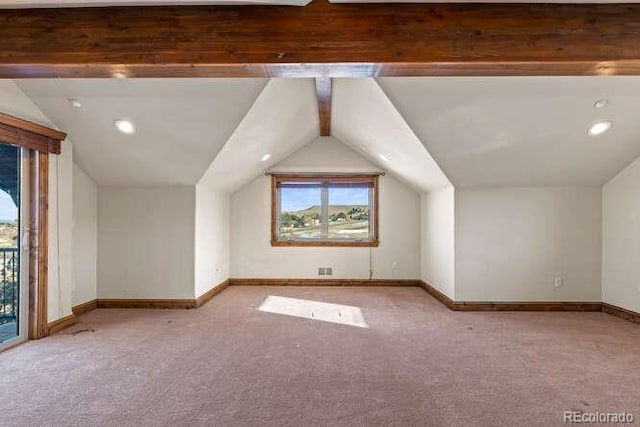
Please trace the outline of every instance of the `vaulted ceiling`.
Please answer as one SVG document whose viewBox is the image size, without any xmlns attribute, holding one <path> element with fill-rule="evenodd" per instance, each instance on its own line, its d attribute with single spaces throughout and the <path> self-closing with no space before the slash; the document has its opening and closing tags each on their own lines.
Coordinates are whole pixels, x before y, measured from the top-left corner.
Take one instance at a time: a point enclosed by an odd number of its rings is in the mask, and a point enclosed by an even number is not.
<svg viewBox="0 0 640 427">
<path fill-rule="evenodd" d="M 315 93 L 315 85 L 313 79 L 272 79 L 265 88 L 203 177 L 201 182 L 213 187 L 232 192 L 256 177 L 266 169 L 284 159 L 319 136 L 319 124 Z"/>
<path fill-rule="evenodd" d="M 640 77 L 599 77 L 487 77 L 389 78 L 379 79 L 380 85 L 418 137 L 456 187 L 495 186 L 600 186 L 640 155 L 640 121 L 637 114 L 640 97 Z M 600 120 L 612 120 L 613 126 L 609 132 L 595 137 L 588 136 L 587 132 L 591 125 Z M 594 102 L 604 98 L 609 102 L 602 108 L 594 108 Z"/>
<path fill-rule="evenodd" d="M 333 105 L 332 132 L 334 136 L 343 141 L 381 167 L 387 169 L 407 184 L 422 192 L 426 192 L 447 187 L 451 184 L 440 168 L 373 78 L 353 78 L 349 79 L 336 79 L 333 90 Z"/>
<path fill-rule="evenodd" d="M 367 78 L 333 79 L 332 116 L 332 136 L 421 193 L 445 187 L 512 186 L 600 186 L 640 155 L 640 123 L 635 116 L 640 95 L 640 77 L 453 77 L 395 78 Z M 101 185 L 191 185 L 201 182 L 232 192 L 318 137 L 320 128 L 314 81 L 310 79 L 41 79 L 17 81 L 19 86 L 55 125 L 68 132 L 75 147 L 76 160 Z M 121 135 L 112 124 L 117 118 L 132 118 L 138 131 L 133 135 Z M 587 135 L 587 129 L 598 120 L 612 120 L 612 130 L 595 138 Z M 598 98 L 609 101 L 602 109 L 593 107 Z M 70 106 L 69 97 L 80 100 L 82 108 Z"/>
<path fill-rule="evenodd" d="M 192 185 L 197 182 L 243 119 L 268 81 L 267 79 L 239 79 L 34 79 L 16 81 L 19 87 L 56 126 L 66 131 L 74 145 L 75 160 L 101 185 L 142 186 L 165 185 Z M 129 119 L 136 125 L 135 135 L 123 135 L 114 128 L 114 120 Z M 73 107 L 68 99 L 76 99 L 82 103 L 80 108 Z"/>
</svg>

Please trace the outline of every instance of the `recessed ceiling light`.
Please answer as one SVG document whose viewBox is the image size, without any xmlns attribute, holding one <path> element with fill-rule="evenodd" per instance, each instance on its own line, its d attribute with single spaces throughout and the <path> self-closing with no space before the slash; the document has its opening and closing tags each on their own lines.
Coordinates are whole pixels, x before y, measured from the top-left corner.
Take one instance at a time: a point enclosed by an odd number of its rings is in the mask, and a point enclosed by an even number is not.
<svg viewBox="0 0 640 427">
<path fill-rule="evenodd" d="M 116 120 L 114 124 L 117 129 L 121 132 L 125 134 L 131 134 L 135 133 L 135 128 L 132 122 L 128 121 L 129 120 L 119 119 L 121 120 Z"/>
<path fill-rule="evenodd" d="M 261 161 L 264 162 L 270 159 L 271 157 L 271 155 L 269 154 L 264 154 L 266 155 L 262 156 Z"/>
<path fill-rule="evenodd" d="M 71 99 L 68 100 L 71 106 L 75 107 L 76 108 L 80 108 L 82 104 L 81 103 L 79 100 L 71 98 Z"/>
<path fill-rule="evenodd" d="M 384 161 L 387 162 L 389 161 L 389 157 L 388 159 L 385 155 L 382 154 L 379 154 L 379 158 Z"/>
<path fill-rule="evenodd" d="M 608 131 L 612 126 L 613 125 L 611 121 L 601 121 L 592 125 L 590 129 L 588 130 L 588 134 L 591 136 L 595 136 L 600 135 Z"/>
<path fill-rule="evenodd" d="M 594 108 L 598 108 L 597 109 L 605 107 L 608 103 L 608 100 L 606 99 L 599 99 L 593 104 Z"/>
<path fill-rule="evenodd" d="M 127 77 L 125 73 L 122 71 L 117 71 L 114 73 L 114 77 L 119 79 L 123 79 Z"/>
</svg>

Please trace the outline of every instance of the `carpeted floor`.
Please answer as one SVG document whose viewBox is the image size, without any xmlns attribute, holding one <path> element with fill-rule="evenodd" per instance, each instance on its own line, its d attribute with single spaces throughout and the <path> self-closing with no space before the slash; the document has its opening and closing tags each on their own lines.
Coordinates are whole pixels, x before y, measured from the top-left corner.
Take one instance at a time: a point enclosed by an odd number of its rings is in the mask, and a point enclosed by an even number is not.
<svg viewBox="0 0 640 427">
<path fill-rule="evenodd" d="M 40 341 L 27 343 L 0 354 L 0 424 L 22 426 L 116 425 L 120 426 L 175 425 L 252 425 L 256 426 L 359 425 L 563 425 L 563 411 L 634 412 L 636 420 L 640 419 L 640 326 L 600 313 L 469 313 L 449 311 L 419 288 L 327 287 L 231 287 L 197 310 L 134 310 L 100 309 L 85 315 L 73 329 Z M 258 311 L 268 295 L 360 307 L 368 328 Z"/>
</svg>

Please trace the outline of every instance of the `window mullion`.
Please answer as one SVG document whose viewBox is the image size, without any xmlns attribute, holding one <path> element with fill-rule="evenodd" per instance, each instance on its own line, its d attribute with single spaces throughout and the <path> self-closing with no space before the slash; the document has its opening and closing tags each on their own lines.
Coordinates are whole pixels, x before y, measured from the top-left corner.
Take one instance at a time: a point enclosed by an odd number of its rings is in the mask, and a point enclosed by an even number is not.
<svg viewBox="0 0 640 427">
<path fill-rule="evenodd" d="M 277 187 L 274 195 L 276 199 L 275 201 L 276 205 L 276 209 L 275 214 L 276 216 L 275 221 L 277 228 L 277 238 L 280 239 L 281 237 L 281 226 L 280 228 L 281 220 L 281 188 Z"/>
<path fill-rule="evenodd" d="M 328 190 L 329 182 L 322 182 L 321 201 L 321 234 L 323 240 L 328 240 L 328 235 L 329 209 Z"/>
<path fill-rule="evenodd" d="M 377 205 L 378 201 L 376 196 L 377 194 L 374 185 L 371 185 L 369 189 L 369 238 L 372 240 L 377 239 L 377 221 L 379 220 L 378 215 L 378 209 Z"/>
</svg>

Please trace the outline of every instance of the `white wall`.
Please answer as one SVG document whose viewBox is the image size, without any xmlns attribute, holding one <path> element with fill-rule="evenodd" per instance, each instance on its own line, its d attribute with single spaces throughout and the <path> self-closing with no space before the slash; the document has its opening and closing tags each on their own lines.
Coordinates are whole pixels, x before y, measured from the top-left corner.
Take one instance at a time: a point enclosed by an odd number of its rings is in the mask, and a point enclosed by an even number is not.
<svg viewBox="0 0 640 427">
<path fill-rule="evenodd" d="M 196 189 L 195 228 L 195 294 L 196 298 L 200 296 L 229 278 L 230 255 L 229 250 L 229 196 L 223 192 L 217 191 L 203 184 L 197 184 Z"/>
<path fill-rule="evenodd" d="M 452 299 L 455 297 L 455 191 L 452 187 L 424 194 L 421 197 L 421 279 Z"/>
<path fill-rule="evenodd" d="M 71 314 L 72 262 L 72 235 L 71 220 L 72 212 L 73 148 L 69 142 L 64 142 L 62 146 L 62 152 L 60 156 L 50 155 L 49 186 L 50 191 L 49 204 L 49 241 L 48 308 L 48 321 L 50 322 Z M 0 79 L 0 112 L 31 121 L 50 127 L 55 127 L 51 122 L 38 108 L 11 80 Z M 58 210 L 60 211 L 60 222 L 57 218 Z M 58 182 L 58 171 L 60 176 L 60 182 Z M 59 198 L 56 192 L 60 189 Z M 58 198 L 61 202 L 58 208 Z M 56 164 L 60 160 L 59 166 Z"/>
<path fill-rule="evenodd" d="M 73 306 L 97 299 L 97 184 L 75 163 L 73 169 L 73 250 L 72 254 L 73 262 L 72 279 L 73 283 L 72 292 L 72 302 Z"/>
<path fill-rule="evenodd" d="M 458 301 L 601 301 L 601 197 L 599 188 L 541 188 L 456 189 L 455 205 L 456 217 L 455 232 L 456 276 L 455 293 Z M 554 277 L 564 277 L 564 286 L 557 289 L 554 285 Z"/>
<path fill-rule="evenodd" d="M 640 312 L 640 159 L 638 159 L 606 184 L 603 189 L 603 301 L 636 312 Z"/>
<path fill-rule="evenodd" d="M 98 299 L 194 299 L 195 187 L 190 186 L 155 188 L 131 188 L 99 187 L 98 194 Z"/>
<path fill-rule="evenodd" d="M 48 254 L 49 258 L 48 279 L 48 321 L 50 322 L 71 314 L 73 278 L 73 184 L 73 150 L 70 143 L 66 142 L 62 144 L 62 154 L 57 156 L 50 155 L 49 204 L 49 239 Z"/>
<path fill-rule="evenodd" d="M 370 249 L 358 247 L 271 247 L 270 242 L 271 200 L 270 177 L 261 176 L 231 195 L 231 278 L 317 278 L 317 267 L 334 267 L 333 278 L 364 279 L 369 278 L 369 263 Z M 420 196 L 391 176 L 380 177 L 379 201 L 380 205 L 379 218 L 380 247 L 371 249 L 374 261 L 375 278 L 400 278 L 415 279 L 419 277 L 420 227 Z M 338 140 L 330 138 L 319 138 L 271 169 L 279 171 L 345 171 L 358 172 L 379 170 L 377 168 Z M 392 269 L 392 261 L 398 262 L 398 269 Z"/>
</svg>

